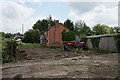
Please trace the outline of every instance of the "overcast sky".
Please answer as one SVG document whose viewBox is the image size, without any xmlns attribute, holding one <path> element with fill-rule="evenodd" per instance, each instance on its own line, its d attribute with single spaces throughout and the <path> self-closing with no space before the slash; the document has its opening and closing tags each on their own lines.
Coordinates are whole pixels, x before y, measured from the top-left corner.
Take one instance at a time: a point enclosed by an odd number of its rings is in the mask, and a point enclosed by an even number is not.
<svg viewBox="0 0 120 80">
<path fill-rule="evenodd" d="M 59 22 L 64 22 L 67 18 L 71 19 L 74 22 L 78 21 L 76 20 L 81 20 L 85 21 L 85 22 L 88 26 L 92 28 L 94 25 L 99 24 L 105 24 L 113 27 L 118 25 L 118 0 L 91 0 L 91 3 L 90 0 L 62 0 L 58 1 L 54 0 L 50 1 L 46 0 L 0 0 L 0 20 L 1 20 L 0 23 L 2 26 L 0 31 L 9 32 L 11 33 L 22 32 L 22 31 L 21 27 L 23 23 L 24 25 L 24 32 L 28 30 L 28 29 L 32 29 L 32 27 L 35 23 L 37 20 L 46 18 L 47 17 L 50 15 L 54 18 L 52 19 L 57 19 L 61 21 Z"/>
</svg>

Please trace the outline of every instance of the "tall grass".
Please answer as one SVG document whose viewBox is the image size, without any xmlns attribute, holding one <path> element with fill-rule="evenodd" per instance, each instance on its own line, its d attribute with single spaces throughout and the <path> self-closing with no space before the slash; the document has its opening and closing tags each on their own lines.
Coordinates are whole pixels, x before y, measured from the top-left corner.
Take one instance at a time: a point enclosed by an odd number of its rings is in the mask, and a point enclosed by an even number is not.
<svg viewBox="0 0 120 80">
<path fill-rule="evenodd" d="M 32 47 L 45 48 L 53 49 L 49 46 L 41 46 L 40 43 L 33 43 L 35 44 L 27 43 L 19 42 L 19 45 L 23 46 Z M 57 50 L 63 50 L 63 47 L 62 46 L 58 46 L 54 49 Z"/>
</svg>

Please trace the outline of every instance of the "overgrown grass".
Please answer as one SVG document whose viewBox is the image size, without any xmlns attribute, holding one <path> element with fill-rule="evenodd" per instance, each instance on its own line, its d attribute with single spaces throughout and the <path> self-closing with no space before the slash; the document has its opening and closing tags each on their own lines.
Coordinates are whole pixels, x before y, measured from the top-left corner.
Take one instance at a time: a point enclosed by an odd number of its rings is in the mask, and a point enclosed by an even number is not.
<svg viewBox="0 0 120 80">
<path fill-rule="evenodd" d="M 21 45 L 21 46 L 27 46 L 27 47 L 48 48 L 48 49 L 54 49 L 54 50 L 64 50 L 64 47 L 63 46 L 56 46 L 55 49 L 50 47 L 50 46 L 41 46 L 40 43 L 33 43 L 32 45 L 31 43 L 23 43 L 23 42 L 19 42 L 19 45 Z M 92 49 L 89 49 L 87 50 L 88 52 L 93 52 L 97 54 L 99 54 L 99 53 L 101 54 L 101 53 L 118 53 L 116 51 L 112 51 L 112 52 L 109 51 L 105 51 L 105 50 L 93 49 L 93 48 Z M 81 51 L 84 51 L 84 50 L 81 50 Z M 73 49 L 74 52 L 74 49 Z M 86 51 L 86 50 L 85 50 Z"/>
<path fill-rule="evenodd" d="M 41 46 L 40 43 L 36 43 L 30 44 L 32 43 L 27 43 L 19 42 L 19 45 L 23 46 L 32 47 L 45 48 L 53 49 L 54 48 L 52 48 L 49 46 Z M 56 50 L 63 50 L 63 47 L 61 46 L 57 46 L 55 49 Z"/>
<path fill-rule="evenodd" d="M 19 45 L 23 46 L 32 47 L 38 47 L 47 48 L 51 48 L 47 46 L 42 46 L 38 43 L 32 43 L 34 44 L 28 43 L 19 42 Z"/>
<path fill-rule="evenodd" d="M 54 49 L 59 50 L 64 50 L 63 46 L 58 46 Z"/>
<path fill-rule="evenodd" d="M 117 53 L 117 51 L 109 51 L 105 50 L 95 49 L 91 48 L 93 49 L 88 49 L 89 52 L 93 52 L 97 54 L 103 54 L 106 53 L 104 54 L 109 53 Z"/>
<path fill-rule="evenodd" d="M 34 47 L 41 47 L 41 45 L 37 43 L 31 44 L 32 43 L 27 43 L 19 42 L 19 45 L 23 46 Z"/>
</svg>

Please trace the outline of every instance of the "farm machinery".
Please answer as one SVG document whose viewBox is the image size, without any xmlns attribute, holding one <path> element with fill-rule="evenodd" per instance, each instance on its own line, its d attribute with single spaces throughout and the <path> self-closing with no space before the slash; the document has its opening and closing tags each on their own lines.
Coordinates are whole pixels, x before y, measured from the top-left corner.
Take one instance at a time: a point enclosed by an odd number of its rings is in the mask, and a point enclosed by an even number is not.
<svg viewBox="0 0 120 80">
<path fill-rule="evenodd" d="M 63 41 L 64 50 L 70 50 L 74 48 L 77 49 L 75 48 L 82 49 L 80 48 L 84 49 L 85 47 L 85 43 L 83 42 L 70 41 Z"/>
</svg>

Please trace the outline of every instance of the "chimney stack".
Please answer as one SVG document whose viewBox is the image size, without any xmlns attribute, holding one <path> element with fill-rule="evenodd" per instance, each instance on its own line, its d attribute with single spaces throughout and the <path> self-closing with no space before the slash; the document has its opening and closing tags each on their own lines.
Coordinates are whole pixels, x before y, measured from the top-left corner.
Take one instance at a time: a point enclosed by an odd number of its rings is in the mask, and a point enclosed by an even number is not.
<svg viewBox="0 0 120 80">
<path fill-rule="evenodd" d="M 59 24 L 59 20 L 55 20 L 55 25 Z"/>
</svg>

